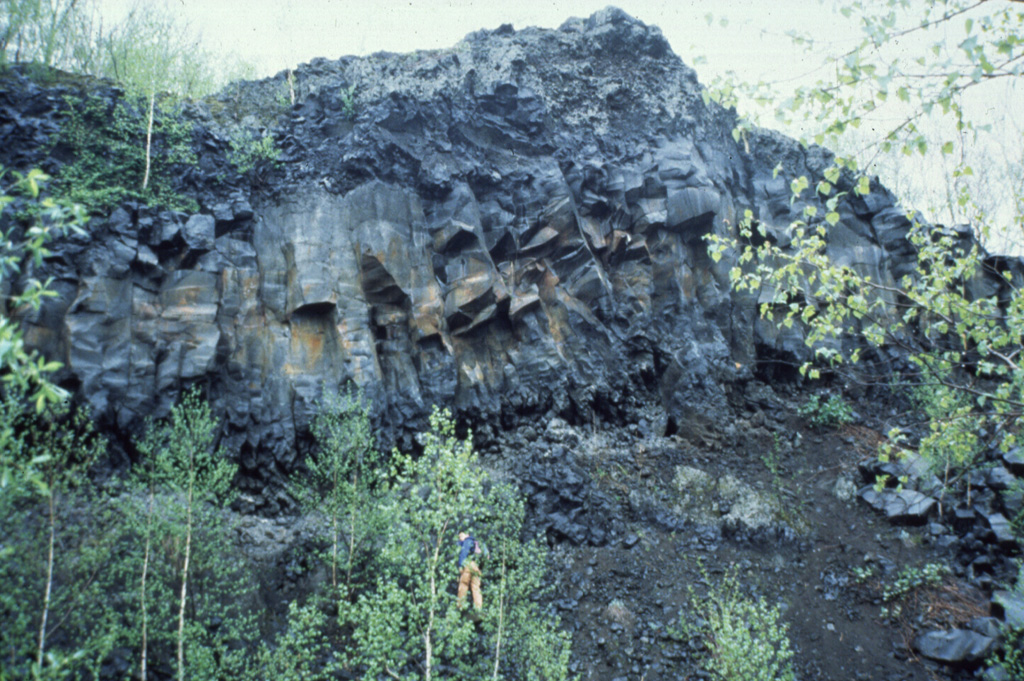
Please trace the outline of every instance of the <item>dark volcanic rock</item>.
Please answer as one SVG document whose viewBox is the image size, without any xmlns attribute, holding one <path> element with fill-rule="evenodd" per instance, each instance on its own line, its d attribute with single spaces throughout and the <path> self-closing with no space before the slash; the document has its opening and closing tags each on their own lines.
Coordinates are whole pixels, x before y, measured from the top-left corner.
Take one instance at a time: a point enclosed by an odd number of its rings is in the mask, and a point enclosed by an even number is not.
<svg viewBox="0 0 1024 681">
<path fill-rule="evenodd" d="M 279 103 L 285 76 L 238 85 L 207 102 L 188 106 L 198 163 L 182 174 L 178 189 L 196 198 L 201 210 L 191 215 L 131 204 L 92 221 L 87 239 L 58 242 L 49 262 L 60 296 L 23 319 L 30 343 L 67 363 L 61 379 L 89 403 L 101 424 L 131 438 L 146 416 L 163 416 L 186 385 L 204 383 L 231 451 L 238 452 L 247 491 L 255 495 L 295 466 L 318 395 L 354 380 L 371 400 L 382 443 L 410 447 L 432 404 L 451 405 L 485 439 L 524 420 L 558 416 L 571 423 L 636 422 L 639 404 L 660 401 L 667 435 L 720 426 L 732 382 L 749 380 L 758 357 L 797 360 L 808 355 L 799 331 L 780 329 L 757 313 L 758 297 L 729 290 L 731 260 L 711 261 L 703 236 L 731 234 L 747 208 L 781 244 L 802 206 L 791 206 L 788 177 L 773 175 L 781 159 L 790 175 L 821 173 L 832 155 L 767 131 L 753 131 L 744 146 L 732 140 L 735 113 L 704 104 L 695 74 L 672 53 L 660 32 L 613 8 L 553 29 L 479 31 L 450 50 L 315 61 L 294 71 L 295 106 Z M 907 219 L 888 192 L 878 189 L 841 207 L 843 221 L 829 232 L 829 255 L 889 285 L 908 270 Z M 61 123 L 62 88 L 43 89 L 13 71 L 0 87 L 0 163 L 14 168 L 59 166 L 44 150 Z M 269 131 L 281 152 L 282 167 L 261 182 L 239 176 L 225 157 L 229 128 L 240 120 Z M 551 531 L 582 541 L 603 542 L 606 529 L 579 516 L 582 500 L 551 498 Z M 117 98 L 119 91 L 97 84 L 96 97 Z M 843 174 L 836 189 L 849 193 L 853 178 Z"/>
<path fill-rule="evenodd" d="M 970 630 L 955 629 L 948 631 L 931 631 L 917 637 L 914 641 L 914 649 L 924 657 L 950 665 L 978 664 L 993 652 L 996 643 L 994 639 Z"/>
<path fill-rule="evenodd" d="M 1016 448 L 1004 454 L 1002 458 L 1005 465 L 1011 472 L 1018 476 L 1024 476 L 1024 453 L 1021 448 Z"/>
<path fill-rule="evenodd" d="M 885 513 L 887 518 L 893 523 L 915 525 L 923 525 L 937 505 L 937 500 L 913 490 L 906 490 L 897 491 L 889 489 L 875 490 L 873 486 L 866 486 L 857 494 L 861 499 L 874 508 Z"/>
<path fill-rule="evenodd" d="M 985 521 L 994 534 L 995 540 L 1000 544 L 1009 547 L 1013 547 L 1017 545 L 1017 538 L 1009 520 L 999 512 L 985 517 Z"/>
<path fill-rule="evenodd" d="M 1002 615 L 1005 622 L 1008 627 L 1018 630 L 1024 628 L 1024 595 L 1017 591 L 998 591 L 993 594 L 992 605 L 995 612 Z"/>
</svg>

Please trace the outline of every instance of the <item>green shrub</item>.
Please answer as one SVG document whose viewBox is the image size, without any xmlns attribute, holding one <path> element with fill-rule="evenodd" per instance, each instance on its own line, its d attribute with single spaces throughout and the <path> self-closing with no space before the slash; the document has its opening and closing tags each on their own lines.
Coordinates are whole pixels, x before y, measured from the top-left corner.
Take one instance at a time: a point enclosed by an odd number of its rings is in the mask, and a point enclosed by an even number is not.
<svg viewBox="0 0 1024 681">
<path fill-rule="evenodd" d="M 853 421 L 853 414 L 852 409 L 840 395 L 830 395 L 827 400 L 821 400 L 820 396 L 815 394 L 803 405 L 798 410 L 799 415 L 807 419 L 814 429 L 838 428 Z"/>
<path fill-rule="evenodd" d="M 700 624 L 694 625 L 687 621 L 687 612 L 680 615 L 683 631 L 698 636 L 704 641 L 706 654 L 701 666 L 715 678 L 724 681 L 793 681 L 795 677 L 791 662 L 793 655 L 788 636 L 788 625 L 782 621 L 780 609 L 765 602 L 762 598 L 745 596 L 736 571 L 727 571 L 717 583 L 710 586 L 707 594 L 701 597 L 690 587 L 690 606 Z"/>
<path fill-rule="evenodd" d="M 254 137 L 243 131 L 237 131 L 230 139 L 231 150 L 228 155 L 228 160 L 240 174 L 249 176 L 255 184 L 263 183 L 268 173 L 279 165 L 280 150 L 276 147 L 273 137 L 267 133 Z"/>
<path fill-rule="evenodd" d="M 353 598 L 341 600 L 339 619 L 345 629 L 351 631 L 351 645 L 345 650 L 347 664 L 362 670 L 362 678 L 498 678 L 537 681 L 563 681 L 568 677 L 569 635 L 559 629 L 558 619 L 541 605 L 546 589 L 544 547 L 538 542 L 521 542 L 524 507 L 517 494 L 504 485 L 490 485 L 473 452 L 471 437 L 457 438 L 450 412 L 435 409 L 430 419 L 431 428 L 419 437 L 424 453 L 416 459 L 393 453 L 396 486 L 382 505 L 392 524 L 379 538 L 377 549 L 381 561 L 376 580 Z M 478 624 L 466 616 L 448 589 L 458 578 L 456 535 L 460 530 L 469 530 L 492 549 L 481 569 L 483 573 L 483 620 Z"/>
<path fill-rule="evenodd" d="M 908 391 L 915 412 L 921 421 L 928 424 L 928 432 L 917 441 L 916 452 L 928 465 L 930 471 L 942 478 L 943 492 L 983 463 L 984 444 L 980 435 L 981 428 L 972 401 L 959 391 L 941 384 Z M 880 445 L 879 460 L 884 462 L 910 458 L 914 453 L 905 431 L 894 427 L 888 434 L 888 441 Z M 876 482 L 876 488 L 880 489 L 889 482 L 889 476 L 882 475 Z M 971 490 L 968 486 L 967 499 L 970 504 Z M 906 482 L 906 476 L 899 480 L 900 485 Z"/>
<path fill-rule="evenodd" d="M 288 627 L 277 639 L 272 646 L 263 641 L 257 659 L 258 672 L 256 678 L 277 681 L 328 681 L 334 677 L 337 665 L 332 659 L 330 642 L 324 632 L 328 626 L 327 617 L 315 602 L 300 606 L 293 602 L 289 606 Z"/>
<path fill-rule="evenodd" d="M 0 545 L 0 679 L 96 679 L 108 676 L 111 662 L 126 665 L 123 678 L 168 676 L 177 650 L 182 651 L 180 665 L 189 679 L 245 678 L 257 637 L 251 608 L 251 567 L 239 557 L 220 505 L 231 497 L 224 489 L 232 469 L 212 454 L 209 437 L 217 425 L 194 392 L 189 392 L 167 422 L 151 430 L 140 446 L 148 468 L 145 489 L 126 481 L 112 483 L 104 491 L 89 483 L 88 465 L 104 454 L 103 443 L 84 414 L 52 408 L 38 415 L 25 400 L 18 401 L 9 394 L 0 402 L 0 421 L 11 424 L 10 434 L 0 439 L 0 459 L 34 459 L 33 474 L 12 476 L 0 490 L 0 517 L 6 530 Z"/>
<path fill-rule="evenodd" d="M 138 445 L 144 460 L 151 465 L 150 484 L 163 486 L 172 492 L 169 504 L 162 504 L 160 512 L 165 515 L 167 536 L 181 548 L 174 559 L 177 584 L 175 597 L 177 678 L 182 681 L 187 677 L 213 678 L 213 673 L 236 675 L 246 666 L 246 651 L 234 644 L 244 640 L 252 621 L 238 608 L 244 594 L 245 574 L 229 561 L 223 540 L 227 535 L 219 508 L 225 508 L 236 495 L 231 484 L 238 467 L 227 460 L 225 451 L 215 446 L 220 425 L 196 387 L 187 391 L 163 424 L 150 428 Z M 209 626 L 215 616 L 218 622 L 216 627 Z"/>
<path fill-rule="evenodd" d="M 372 570 L 375 553 L 370 543 L 372 537 L 386 529 L 390 520 L 382 514 L 381 495 L 383 484 L 381 467 L 382 457 L 376 449 L 369 416 L 370 406 L 359 392 L 350 388 L 340 393 L 325 393 L 320 402 L 318 411 L 311 424 L 311 430 L 316 440 L 317 448 L 306 460 L 306 474 L 294 477 L 288 489 L 307 512 L 321 516 L 324 521 L 318 529 L 321 537 L 328 545 L 326 561 L 330 568 L 331 587 L 336 591 L 341 585 L 348 591 L 361 579 L 362 575 Z"/>
<path fill-rule="evenodd" d="M 56 200 L 44 192 L 50 177 L 35 168 L 23 174 L 0 167 L 0 289 L 5 297 L 4 305 L 0 307 L 0 372 L 3 376 L 0 400 L 14 400 L 5 406 L 17 410 L 22 393 L 35 402 L 37 411 L 42 411 L 46 405 L 60 402 L 67 397 L 67 393 L 49 381 L 48 376 L 62 365 L 57 361 L 48 361 L 26 347 L 20 325 L 6 314 L 8 310 L 38 310 L 44 298 L 58 295 L 50 288 L 51 280 L 42 281 L 36 277 L 34 269 L 49 255 L 48 244 L 51 239 L 70 231 L 80 234 L 88 218 L 79 206 Z M 15 473 L 26 475 L 32 459 L 13 460 L 7 445 L 15 446 L 16 434 L 12 432 L 9 419 L 0 419 L 0 491 Z M 12 285 L 12 279 L 26 282 L 21 288 Z"/>
<path fill-rule="evenodd" d="M 83 412 L 55 406 L 37 414 L 22 401 L 5 399 L 2 416 L 13 421 L 14 437 L 3 444 L 11 455 L 35 458 L 35 476 L 16 477 L 0 490 L 0 517 L 4 526 L 4 537 L 0 544 L 0 625 L 0 670 L 9 669 L 13 678 L 55 679 L 74 674 L 85 674 L 109 653 L 110 609 L 105 607 L 112 548 L 109 518 L 86 474 L 92 463 L 103 454 L 106 442 L 95 433 L 91 422 Z M 71 649 L 58 643 L 69 636 L 76 642 Z"/>
<path fill-rule="evenodd" d="M 352 85 L 340 88 L 340 95 L 342 106 L 342 117 L 346 120 L 353 121 L 356 116 L 356 110 L 355 95 L 356 85 Z"/>
<path fill-rule="evenodd" d="M 877 568 L 873 565 L 852 568 L 851 573 L 855 583 L 868 586 L 872 592 L 872 599 L 884 603 L 880 613 L 883 618 L 899 621 L 903 616 L 903 606 L 908 596 L 921 589 L 938 586 L 951 571 L 948 566 L 938 563 L 928 563 L 918 566 L 905 566 L 890 580 L 879 579 Z"/>
<path fill-rule="evenodd" d="M 194 212 L 199 208 L 194 199 L 178 194 L 175 190 L 175 180 L 183 166 L 196 164 L 196 158 L 192 148 L 192 126 L 175 111 L 163 111 L 157 105 L 153 123 L 151 166 L 148 185 L 143 188 L 146 171 L 146 149 L 148 102 L 145 98 L 126 96 L 111 104 L 98 96 L 66 97 L 66 118 L 57 143 L 71 158 L 57 176 L 57 183 L 62 194 L 96 214 L 107 213 L 125 200 L 135 200 L 176 210 Z"/>
<path fill-rule="evenodd" d="M 983 449 L 972 401 L 962 393 L 942 385 L 937 385 L 913 391 L 913 401 L 919 412 L 925 416 L 929 425 L 929 433 L 921 439 L 918 445 L 918 452 L 928 463 L 933 472 L 941 476 L 945 487 L 957 478 L 956 473 L 967 474 L 980 462 L 980 455 Z"/>
<path fill-rule="evenodd" d="M 883 601 L 888 602 L 898 599 L 919 588 L 927 586 L 934 586 L 940 583 L 945 575 L 951 572 L 948 566 L 937 563 L 928 563 L 922 566 L 907 566 L 900 570 L 892 584 L 884 587 L 883 594 Z"/>
<path fill-rule="evenodd" d="M 393 456 L 388 476 L 373 476 L 377 461 L 364 403 L 352 392 L 328 399 L 314 429 L 326 455 L 314 462 L 328 479 L 346 480 L 338 508 L 351 514 L 344 497 L 358 497 L 388 522 L 363 538 L 373 557 L 373 578 L 349 578 L 351 516 L 338 518 L 338 586 L 312 595 L 304 606 L 292 605 L 284 632 L 260 638 L 256 630 L 252 566 L 238 555 L 223 506 L 233 497 L 228 485 L 235 470 L 216 446 L 218 424 L 196 390 L 190 390 L 164 421 L 148 428 L 137 443 L 139 460 L 131 475 L 101 493 L 89 485 L 84 467 L 103 452 L 85 416 L 37 415 L 26 401 L 0 400 L 0 418 L 12 424 L 8 439 L 0 439 L 6 458 L 36 458 L 37 476 L 14 476 L 0 491 L 0 517 L 9 531 L 0 542 L 0 679 L 33 678 L 43 681 L 106 678 L 116 666 L 118 678 L 263 679 L 336 679 L 341 663 L 362 679 L 395 672 L 406 678 L 502 678 L 511 681 L 565 681 L 572 642 L 547 604 L 552 589 L 543 542 L 521 540 L 526 506 L 515 488 L 490 482 L 478 464 L 469 437 L 457 438 L 450 413 L 435 411 L 419 457 Z M 483 620 L 467 616 L 451 592 L 457 577 L 455 536 L 460 529 L 470 530 L 490 547 L 484 570 Z M 319 489 L 323 505 L 335 503 Z"/>
</svg>

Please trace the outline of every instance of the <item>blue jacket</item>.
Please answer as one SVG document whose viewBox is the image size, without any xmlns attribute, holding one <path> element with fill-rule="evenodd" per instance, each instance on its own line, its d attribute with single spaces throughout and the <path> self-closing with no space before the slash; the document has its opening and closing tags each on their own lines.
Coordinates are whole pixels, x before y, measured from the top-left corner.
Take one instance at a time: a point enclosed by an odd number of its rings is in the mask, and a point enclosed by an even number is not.
<svg viewBox="0 0 1024 681">
<path fill-rule="evenodd" d="M 460 550 L 458 560 L 458 567 L 461 568 L 465 560 L 474 552 L 475 540 L 472 536 L 468 536 L 466 539 L 459 543 L 460 545 Z"/>
</svg>

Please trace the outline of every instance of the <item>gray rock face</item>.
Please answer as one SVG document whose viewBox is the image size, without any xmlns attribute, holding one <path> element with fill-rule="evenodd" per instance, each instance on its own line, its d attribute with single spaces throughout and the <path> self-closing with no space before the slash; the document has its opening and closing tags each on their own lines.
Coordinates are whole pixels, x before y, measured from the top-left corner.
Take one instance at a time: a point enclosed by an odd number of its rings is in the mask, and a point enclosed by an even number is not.
<svg viewBox="0 0 1024 681">
<path fill-rule="evenodd" d="M 554 29 L 480 31 L 450 50 L 315 61 L 294 71 L 298 102 L 289 109 L 277 102 L 285 77 L 241 84 L 205 104 L 189 105 L 198 164 L 183 171 L 178 189 L 198 200 L 200 211 L 190 215 L 130 203 L 90 224 L 89 236 L 58 243 L 47 265 L 60 295 L 22 320 L 30 343 L 67 364 L 60 379 L 90 405 L 96 418 L 129 441 L 146 416 L 162 417 L 187 385 L 202 382 L 222 422 L 226 446 L 239 455 L 245 489 L 262 503 L 275 504 L 265 487 L 295 467 L 318 395 L 353 380 L 371 400 L 383 443 L 408 446 L 434 403 L 452 406 L 484 439 L 525 419 L 629 422 L 643 403 L 660 402 L 668 433 L 714 425 L 726 408 L 731 383 L 751 379 L 757 359 L 806 357 L 801 335 L 759 319 L 756 296 L 729 290 L 730 262 L 712 263 L 702 237 L 731 233 L 746 208 L 781 242 L 803 205 L 791 205 L 787 178 L 772 173 L 780 159 L 792 175 L 819 173 L 830 164 L 830 153 L 761 130 L 750 134 L 747 147 L 733 142 L 734 113 L 703 104 L 695 74 L 672 53 L 660 32 L 612 8 Z M 907 219 L 882 187 L 842 205 L 842 222 L 829 233 L 829 255 L 889 284 L 908 270 Z M 15 167 L 42 166 L 59 176 L 61 160 L 46 155 L 46 141 L 59 128 L 63 89 L 42 88 L 13 72 L 0 90 L 0 163 Z M 226 120 L 267 126 L 282 154 L 282 163 L 259 188 L 228 164 Z M 95 96 L 116 99 L 120 92 L 97 84 Z M 849 192 L 853 178 L 843 175 L 836 189 Z M 342 95 L 354 86 L 354 107 Z"/>
</svg>

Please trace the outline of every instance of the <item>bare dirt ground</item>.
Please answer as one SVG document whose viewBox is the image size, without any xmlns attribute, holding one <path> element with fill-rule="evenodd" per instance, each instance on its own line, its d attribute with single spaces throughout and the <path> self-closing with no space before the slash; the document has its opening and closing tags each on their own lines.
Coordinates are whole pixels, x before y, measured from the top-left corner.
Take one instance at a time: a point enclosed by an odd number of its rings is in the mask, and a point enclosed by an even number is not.
<svg viewBox="0 0 1024 681">
<path fill-rule="evenodd" d="M 601 547 L 556 548 L 554 558 L 558 574 L 557 605 L 574 638 L 575 666 L 582 679 L 637 680 L 709 678 L 700 668 L 701 640 L 680 632 L 681 615 L 692 619 L 692 592 L 699 601 L 727 570 L 735 571 L 744 590 L 782 608 L 794 651 L 797 679 L 856 679 L 920 681 L 954 677 L 959 673 L 917 658 L 909 645 L 917 630 L 958 625 L 987 614 L 987 601 L 978 590 L 950 576 L 934 586 L 913 589 L 903 597 L 884 603 L 883 592 L 902 568 L 930 563 L 951 564 L 954 556 L 934 544 L 927 527 L 896 527 L 849 493 L 863 484 L 856 464 L 875 453 L 879 432 L 861 425 L 825 432 L 809 431 L 799 417 L 792 416 L 772 432 L 752 427 L 733 448 L 676 436 L 657 443 L 643 461 L 632 467 L 589 461 L 594 480 L 628 507 L 628 495 L 664 484 L 678 466 L 697 466 L 714 477 L 730 474 L 779 501 L 783 514 L 798 531 L 779 537 L 749 536 L 696 526 L 669 530 L 625 510 L 626 534 Z M 771 474 L 764 458 L 778 441 L 777 431 L 799 434 L 778 456 L 777 477 Z M 876 573 L 858 581 L 857 570 Z"/>
</svg>

